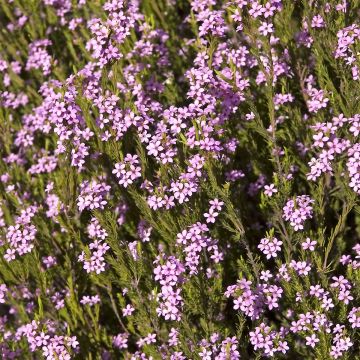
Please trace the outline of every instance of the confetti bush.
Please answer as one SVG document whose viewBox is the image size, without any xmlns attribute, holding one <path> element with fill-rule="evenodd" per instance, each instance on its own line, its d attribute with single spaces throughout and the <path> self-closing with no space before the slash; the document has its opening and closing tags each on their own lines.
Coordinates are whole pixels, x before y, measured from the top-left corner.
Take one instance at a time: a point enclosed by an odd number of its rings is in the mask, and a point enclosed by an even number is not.
<svg viewBox="0 0 360 360">
<path fill-rule="evenodd" d="M 360 359 L 360 57 L 360 2 L 345 0 L 0 0 L 0 359 L 179 360 L 293 359 Z"/>
</svg>

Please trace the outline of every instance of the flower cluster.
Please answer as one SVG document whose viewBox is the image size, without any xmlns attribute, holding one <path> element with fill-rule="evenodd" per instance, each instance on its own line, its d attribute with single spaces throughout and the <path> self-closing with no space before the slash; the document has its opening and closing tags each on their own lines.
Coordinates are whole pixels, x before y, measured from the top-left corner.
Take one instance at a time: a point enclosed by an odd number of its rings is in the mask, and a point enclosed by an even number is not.
<svg viewBox="0 0 360 360">
<path fill-rule="evenodd" d="M 53 45 L 51 41 L 47 39 L 42 40 L 38 40 L 34 42 L 29 45 L 29 52 L 28 57 L 25 68 L 26 70 L 35 69 L 41 69 L 44 75 L 49 75 L 51 71 L 51 57 L 46 50 L 46 47 Z"/>
<path fill-rule="evenodd" d="M 161 259 L 159 258 L 155 261 L 155 265 L 158 264 L 154 269 L 154 279 L 160 283 L 161 287 L 161 291 L 157 298 L 159 303 L 157 309 L 157 313 L 165 318 L 165 320 L 173 320 L 180 321 L 181 317 L 181 308 L 183 303 L 183 299 L 181 295 L 181 289 L 177 288 L 184 280 L 182 275 L 186 270 L 180 261 L 171 255 L 170 257 L 162 260 L 167 260 L 162 266 L 160 263 Z"/>
<path fill-rule="evenodd" d="M 102 229 L 97 219 L 96 218 L 92 218 L 91 222 L 88 226 L 87 230 L 90 238 L 95 239 L 91 242 L 86 251 L 82 251 L 78 258 L 78 261 L 83 263 L 83 267 L 87 273 L 96 272 L 94 273 L 99 274 L 105 270 L 106 265 L 105 258 L 105 254 L 110 248 L 107 243 L 103 241 L 107 236 L 106 230 Z"/>
<path fill-rule="evenodd" d="M 100 297 L 97 295 L 93 295 L 95 296 L 83 296 L 81 300 L 80 301 L 81 304 L 85 305 L 94 306 L 96 304 L 100 303 Z"/>
<path fill-rule="evenodd" d="M 31 220 L 35 215 L 38 210 L 36 206 L 31 206 L 21 211 L 21 215 L 17 217 L 15 225 L 11 225 L 7 228 L 6 235 L 6 241 L 5 243 L 7 248 L 4 257 L 5 260 L 9 262 L 15 259 L 16 255 L 21 256 L 30 252 L 31 252 L 34 247 L 34 243 L 37 232 L 36 226 L 31 223 Z M 4 245 L 4 242 L 1 244 Z"/>
<path fill-rule="evenodd" d="M 353 24 L 349 26 L 342 29 L 338 31 L 337 36 L 338 40 L 337 41 L 337 47 L 335 53 L 335 57 L 344 59 L 347 65 L 351 66 L 352 76 L 354 80 L 359 80 L 359 68 L 356 62 L 356 58 L 357 54 L 354 50 L 355 50 L 355 46 L 358 41 L 360 37 L 360 29 L 357 24 Z"/>
<path fill-rule="evenodd" d="M 109 191 L 111 187 L 104 182 L 99 183 L 94 180 L 90 181 L 84 181 L 80 186 L 80 194 L 77 200 L 77 204 L 80 212 L 86 209 L 92 210 L 95 209 L 103 209 L 107 203 L 106 196 Z"/>
<path fill-rule="evenodd" d="M 187 230 L 183 230 L 182 232 L 177 234 L 176 242 L 179 247 L 180 245 L 183 249 L 185 257 L 185 263 L 186 269 L 188 269 L 190 274 L 194 274 L 198 273 L 201 259 L 200 255 L 203 250 L 207 250 L 211 254 L 210 259 L 216 263 L 218 263 L 223 260 L 223 254 L 220 250 L 217 244 L 218 242 L 217 240 L 212 238 L 208 235 L 209 229 L 207 225 L 200 222 L 197 222 L 189 227 Z"/>
<path fill-rule="evenodd" d="M 272 257 L 277 257 L 277 253 L 282 250 L 281 249 L 282 241 L 280 241 L 276 238 L 272 237 L 268 238 L 262 238 L 258 247 L 263 254 L 266 255 L 266 258 L 269 259 Z"/>
<path fill-rule="evenodd" d="M 283 218 L 287 221 L 289 221 L 291 226 L 293 227 L 295 231 L 302 230 L 304 229 L 304 225 L 305 221 L 312 218 L 313 211 L 312 206 L 314 202 L 308 195 L 301 195 L 293 199 L 288 200 L 283 208 Z"/>
<path fill-rule="evenodd" d="M 308 180 L 317 180 L 323 174 L 332 174 L 335 167 L 340 163 L 345 155 L 347 169 L 349 178 L 349 185 L 355 192 L 359 193 L 360 185 L 360 177 L 359 147 L 359 143 L 355 141 L 360 133 L 360 115 L 356 113 L 353 117 L 347 118 L 342 114 L 340 114 L 327 123 L 316 123 L 313 127 L 316 133 L 313 136 L 314 141 L 313 146 L 319 149 L 319 153 L 309 161 L 310 171 L 307 175 Z"/>
<path fill-rule="evenodd" d="M 77 340 L 76 336 L 70 336 L 56 335 L 56 329 L 54 325 L 51 321 L 47 321 L 44 325 L 47 330 L 42 330 L 42 325 L 38 322 L 34 321 L 25 325 L 24 325 L 17 330 L 15 338 L 25 338 L 32 352 L 41 349 L 41 352 L 45 359 L 50 360 L 55 358 L 64 359 L 71 358 L 71 356 L 78 348 L 79 343 Z"/>
<path fill-rule="evenodd" d="M 234 297 L 233 306 L 234 310 L 239 310 L 252 319 L 259 319 L 261 314 L 267 309 L 271 310 L 279 307 L 279 301 L 282 297 L 283 289 L 277 285 L 271 285 L 266 282 L 260 284 L 254 289 L 251 288 L 252 282 L 245 279 L 239 279 L 236 285 L 230 285 L 224 295 L 228 297 L 232 296 Z M 267 280 L 273 276 L 267 274 L 263 274 L 263 278 Z"/>
<path fill-rule="evenodd" d="M 119 185 L 126 187 L 134 182 L 137 178 L 141 177 L 141 168 L 139 164 L 138 156 L 136 155 L 127 154 L 125 157 L 123 162 L 115 164 L 115 168 L 112 172 L 116 177 L 118 179 Z"/>
</svg>

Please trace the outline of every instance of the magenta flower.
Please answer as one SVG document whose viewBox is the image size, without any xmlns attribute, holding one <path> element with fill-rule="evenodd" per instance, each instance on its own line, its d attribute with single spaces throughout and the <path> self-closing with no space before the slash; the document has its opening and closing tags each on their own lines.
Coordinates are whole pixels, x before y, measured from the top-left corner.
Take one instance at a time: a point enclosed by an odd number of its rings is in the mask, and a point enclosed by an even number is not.
<svg viewBox="0 0 360 360">
<path fill-rule="evenodd" d="M 305 337 L 306 341 L 306 345 L 307 345 L 313 348 L 315 347 L 316 343 L 320 341 L 319 338 L 317 338 L 315 334 L 313 334 L 310 336 Z"/>
<path fill-rule="evenodd" d="M 274 183 L 269 185 L 265 185 L 264 188 L 265 189 L 264 194 L 270 197 L 275 193 L 279 192 L 278 191 L 275 187 Z"/>
<path fill-rule="evenodd" d="M 135 310 L 134 306 L 133 308 L 129 303 L 125 308 L 122 309 L 123 316 L 131 316 L 132 314 Z"/>
</svg>

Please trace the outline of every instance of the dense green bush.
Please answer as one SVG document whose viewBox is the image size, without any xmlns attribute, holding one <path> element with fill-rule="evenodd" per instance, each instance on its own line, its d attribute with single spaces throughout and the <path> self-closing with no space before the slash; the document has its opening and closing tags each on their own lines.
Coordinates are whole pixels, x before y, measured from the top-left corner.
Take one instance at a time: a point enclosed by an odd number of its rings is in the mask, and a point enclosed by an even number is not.
<svg viewBox="0 0 360 360">
<path fill-rule="evenodd" d="M 360 359 L 360 215 L 360 99 L 360 44 L 359 1 L 217 0 L 0 0 L 0 294 L 0 347 L 2 359 L 231 359 Z"/>
</svg>

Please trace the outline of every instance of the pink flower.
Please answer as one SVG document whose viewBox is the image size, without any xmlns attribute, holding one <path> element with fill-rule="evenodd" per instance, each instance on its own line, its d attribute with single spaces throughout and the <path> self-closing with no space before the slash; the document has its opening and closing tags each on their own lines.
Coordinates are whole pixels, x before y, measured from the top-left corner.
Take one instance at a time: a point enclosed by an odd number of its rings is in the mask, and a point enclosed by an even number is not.
<svg viewBox="0 0 360 360">
<path fill-rule="evenodd" d="M 132 307 L 133 306 L 129 304 L 124 308 L 122 310 L 123 316 L 131 316 L 134 311 L 136 310 L 134 309 L 136 308 Z"/>
<path fill-rule="evenodd" d="M 266 36 L 274 32 L 274 28 L 272 23 L 270 23 L 262 22 L 260 27 L 258 29 L 261 35 Z"/>
<path fill-rule="evenodd" d="M 270 197 L 275 193 L 279 192 L 278 191 L 275 187 L 274 183 L 269 185 L 265 185 L 264 188 L 265 189 L 264 194 Z"/>
<path fill-rule="evenodd" d="M 305 241 L 301 243 L 302 248 L 305 250 L 313 251 L 315 250 L 315 246 L 317 243 L 316 241 L 312 241 L 310 240 L 312 239 L 308 238 L 307 237 Z"/>
<path fill-rule="evenodd" d="M 319 339 L 317 338 L 315 334 L 310 335 L 312 336 L 307 336 L 305 337 L 306 341 L 306 345 L 311 346 L 313 349 L 318 341 L 319 343 Z"/>
</svg>

